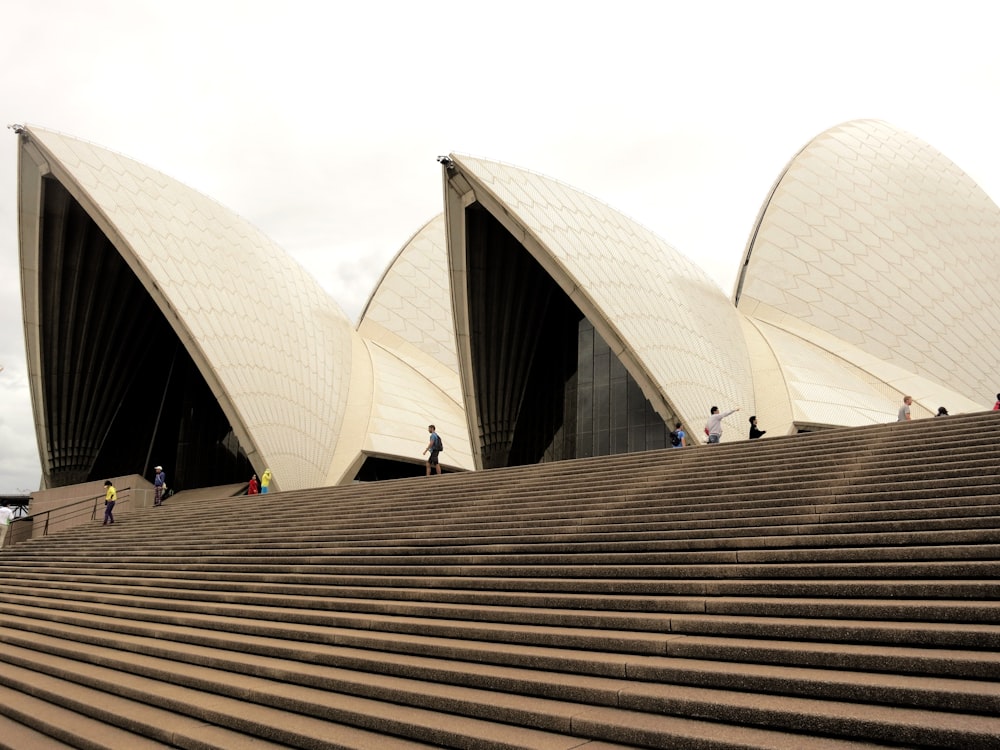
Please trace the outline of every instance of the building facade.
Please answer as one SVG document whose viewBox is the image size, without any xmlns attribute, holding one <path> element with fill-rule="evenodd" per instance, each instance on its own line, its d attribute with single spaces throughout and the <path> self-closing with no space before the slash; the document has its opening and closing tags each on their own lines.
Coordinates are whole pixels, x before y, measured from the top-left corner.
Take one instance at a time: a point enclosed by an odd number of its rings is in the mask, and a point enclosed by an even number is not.
<svg viewBox="0 0 1000 750">
<path fill-rule="evenodd" d="M 929 416 L 943 403 L 954 413 L 979 410 L 993 393 L 1000 348 L 991 335 L 1000 322 L 997 288 L 1000 210 L 965 173 L 925 142 L 878 121 L 855 121 L 822 133 L 793 157 L 770 190 L 750 234 L 734 293 L 727 297 L 695 264 L 651 232 L 596 199 L 551 178 L 496 162 L 453 153 L 443 161 L 444 209 L 405 243 L 384 274 L 356 326 L 294 260 L 242 218 L 161 173 L 91 144 L 35 127 L 20 127 L 19 189 L 22 292 L 31 391 L 45 488 L 171 465 L 176 488 L 239 481 L 270 467 L 277 488 L 288 489 L 421 474 L 422 433 L 431 420 L 450 438 L 443 457 L 448 470 L 480 469 L 662 448 L 676 422 L 697 445 L 711 405 L 743 410 L 726 421 L 726 440 L 746 437 L 746 416 L 757 413 L 770 435 L 892 420 L 904 395 L 914 396 L 914 416 Z"/>
</svg>

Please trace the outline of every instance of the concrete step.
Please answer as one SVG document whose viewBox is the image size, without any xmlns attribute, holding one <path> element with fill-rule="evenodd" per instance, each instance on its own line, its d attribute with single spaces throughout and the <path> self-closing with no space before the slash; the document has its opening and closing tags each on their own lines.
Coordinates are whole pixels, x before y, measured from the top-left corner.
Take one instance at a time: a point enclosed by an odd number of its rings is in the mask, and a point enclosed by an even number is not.
<svg viewBox="0 0 1000 750">
<path fill-rule="evenodd" d="M 743 500 L 779 498 L 788 493 L 795 497 L 859 495 L 917 488 L 939 489 L 990 486 L 995 490 L 1000 481 L 995 461 L 978 457 L 977 461 L 930 470 L 909 469 L 890 486 L 886 486 L 884 469 L 863 476 L 840 473 L 821 476 L 800 472 L 773 475 L 764 467 L 752 465 L 746 470 L 756 479 L 751 483 L 746 481 L 746 472 L 729 479 L 707 481 L 699 476 L 683 480 L 670 475 L 656 481 L 638 482 L 618 474 L 600 479 L 569 479 L 548 484 L 541 488 L 513 486 L 502 493 L 478 491 L 466 486 L 465 476 L 451 475 L 440 478 L 441 485 L 450 482 L 450 487 L 435 487 L 431 494 L 426 480 L 399 480 L 409 483 L 393 492 L 393 501 L 406 501 L 392 508 L 394 517 L 421 518 L 428 522 L 442 518 L 453 520 L 466 512 L 472 517 L 492 514 L 513 504 L 524 511 L 534 506 L 544 513 L 561 507 L 572 508 L 582 500 L 595 499 L 629 508 L 644 501 L 651 501 L 657 504 L 687 502 L 696 504 L 726 496 Z M 326 514 L 336 523 L 367 521 L 376 528 L 385 522 L 385 500 L 360 505 L 348 504 L 332 495 L 296 500 L 296 508 Z M 234 510 L 243 509 L 255 501 L 243 497 L 220 501 L 210 506 L 199 506 L 199 518 L 210 519 L 227 514 L 233 522 L 240 523 L 240 518 L 232 518 Z M 161 512 L 155 515 L 143 514 L 144 521 L 167 523 L 169 514 Z M 185 507 L 181 501 L 170 501 L 163 509 Z M 252 514 L 248 514 L 244 525 L 252 526 Z M 288 520 L 294 525 L 298 512 Z"/>
<path fill-rule="evenodd" d="M 882 607 L 884 614 L 901 602 L 900 611 L 930 612 L 936 607 L 950 619 L 977 612 L 979 606 L 987 606 L 992 618 L 992 603 L 998 600 L 997 582 L 974 580 L 859 581 L 851 580 L 793 581 L 746 581 L 742 580 L 637 582 L 625 585 L 617 581 L 580 581 L 578 594 L 554 589 L 558 582 L 551 582 L 549 591 L 535 585 L 532 590 L 489 590 L 473 588 L 369 587 L 340 585 L 337 578 L 303 584 L 267 582 L 263 575 L 257 583 L 246 577 L 205 576 L 201 578 L 174 579 L 161 571 L 159 579 L 136 575 L 110 576 L 20 576 L 8 586 L 10 595 L 49 597 L 75 591 L 79 600 L 95 600 L 89 594 L 174 600 L 238 603 L 249 605 L 276 606 L 293 602 L 297 608 L 363 612 L 402 612 L 405 607 L 453 607 L 470 617 L 479 613 L 473 607 L 499 612 L 505 607 L 535 610 L 557 608 L 570 611 L 677 613 L 718 612 L 724 607 L 757 606 L 765 602 L 807 602 L 801 606 L 812 613 L 814 605 L 854 599 Z"/>
<path fill-rule="evenodd" d="M 296 747 L 383 746 L 392 740 L 419 746 L 599 748 L 617 747 L 995 747 L 1000 701 L 1000 420 L 992 413 L 687 449 L 271 495 L 266 499 L 178 494 L 162 508 L 135 511 L 109 530 L 88 525 L 0 552 L 9 575 L 0 596 L 0 688 L 17 701 L 39 700 L 81 722 L 79 746 L 87 746 L 87 721 L 164 745 L 162 711 L 178 722 L 180 747 L 240 747 L 244 737 Z M 23 732 L 45 733 L 45 728 L 27 723 L 0 711 Z M 275 517 L 265 528 L 259 520 L 265 506 Z M 126 725 L 106 712 L 136 717 Z"/>
<path fill-rule="evenodd" d="M 239 572 L 251 579 L 278 565 L 328 564 L 375 565 L 470 564 L 489 558 L 512 565 L 541 565 L 557 561 L 581 566 L 622 562 L 640 563 L 767 562 L 834 562 L 995 560 L 1000 536 L 995 528 L 973 528 L 907 532 L 899 529 L 880 533 L 823 533 L 817 529 L 786 525 L 746 530 L 720 529 L 699 535 L 654 533 L 609 536 L 602 542 L 540 541 L 536 543 L 484 544 L 433 546 L 437 554 L 424 556 L 429 547 L 373 548 L 281 549 L 262 563 L 259 555 L 251 557 L 246 549 L 206 555 L 183 570 L 196 579 L 200 570 L 222 575 L 221 566 L 245 565 Z M 120 555 L 114 569 L 100 570 L 101 574 L 160 577 L 172 561 L 187 558 L 181 548 L 169 548 L 156 555 Z M 19 572 L 28 579 L 52 574 L 58 581 L 61 572 L 42 558 L 28 556 L 17 560 Z M 86 559 L 76 554 L 66 556 L 66 563 L 78 558 L 82 572 L 72 575 L 86 575 Z"/>
<path fill-rule="evenodd" d="M 441 549 L 462 542 L 463 546 L 493 544 L 536 544 L 557 540 L 578 541 L 673 539 L 730 536 L 742 529 L 751 539 L 763 534 L 787 533 L 824 535 L 831 544 L 843 533 L 883 533 L 895 530 L 906 532 L 983 528 L 985 534 L 995 534 L 1000 516 L 1000 497 L 988 496 L 907 501 L 900 509 L 881 502 L 846 505 L 774 505 L 746 504 L 741 508 L 692 509 L 687 506 L 634 516 L 618 517 L 613 523 L 607 518 L 586 518 L 582 511 L 572 522 L 567 516 L 554 516 L 546 522 L 533 517 L 448 528 L 449 537 L 442 537 L 442 526 L 426 526 L 430 538 L 411 525 L 407 530 L 384 526 L 379 535 L 356 533 L 289 530 L 282 543 L 273 544 L 274 557 L 287 550 L 318 553 L 326 549 L 336 553 L 362 544 L 372 552 L 399 554 L 399 548 L 408 545 L 414 554 L 426 554 L 429 543 Z M 147 542 L 144 531 L 133 535 L 129 522 L 124 521 L 81 550 L 77 545 L 61 544 L 66 559 L 81 558 L 96 549 L 131 558 L 172 555 L 190 557 L 190 547 L 203 538 L 201 534 L 179 535 L 154 534 Z M 260 544 L 267 544 L 267 535 L 251 531 L 211 541 L 215 556 L 231 556 L 241 548 L 256 557 Z M 10 552 L 12 560 L 25 561 L 52 553 L 24 544 Z"/>
<path fill-rule="evenodd" d="M 169 747 L 205 747 L 229 750 L 287 750 L 288 746 L 177 715 L 169 710 L 118 696 L 45 673 L 39 666 L 46 656 L 11 647 L 11 661 L 0 654 L 0 700 L 2 713 L 8 717 L 15 716 L 19 724 L 42 736 L 40 744 L 33 744 L 36 737 L 28 737 L 32 744 L 11 744 L 17 750 L 54 750 L 59 747 L 96 748 L 103 750 L 151 750 Z M 370 744 L 356 747 L 372 750 L 380 745 Z"/>
<path fill-rule="evenodd" d="M 152 607 L 166 607 L 178 599 L 193 611 L 212 611 L 212 607 L 229 605 L 283 607 L 296 596 L 295 607 L 358 614 L 390 614 L 412 617 L 468 619 L 494 622 L 602 627 L 637 630 L 661 628 L 661 615 L 669 613 L 755 614 L 761 616 L 815 617 L 825 619 L 867 617 L 885 620 L 918 620 L 932 622 L 1000 623 L 1000 582 L 922 582 L 908 586 L 891 586 L 883 582 L 866 584 L 827 582 L 821 588 L 801 585 L 783 596 L 772 595 L 780 590 L 777 584 L 766 589 L 772 596 L 752 595 L 740 586 L 730 585 L 731 594 L 695 592 L 688 596 L 630 596 L 617 592 L 618 602 L 607 602 L 609 592 L 573 595 L 544 592 L 508 592 L 508 597 L 473 591 L 473 595 L 456 595 L 443 589 L 424 597 L 424 590 L 413 588 L 402 594 L 383 596 L 378 588 L 350 592 L 365 596 L 343 596 L 341 592 L 312 585 L 305 590 L 273 585 L 262 591 L 255 584 L 225 584 L 213 589 L 206 587 L 161 586 L 123 576 L 117 586 L 105 577 L 95 576 L 93 581 L 53 582 L 40 580 L 35 586 L 22 579 L 9 587 L 10 598 L 32 596 L 40 599 L 57 592 L 65 600 L 122 605 L 128 598 Z M 984 602 L 984 594 L 996 598 Z M 928 589 L 940 597 L 929 597 Z"/>
<path fill-rule="evenodd" d="M 358 585 L 370 580 L 372 585 L 411 585 L 400 581 L 423 580 L 422 586 L 448 587 L 465 578 L 475 578 L 478 584 L 493 579 L 500 581 L 523 579 L 529 583 L 536 580 L 613 579 L 712 579 L 723 578 L 766 579 L 844 578 L 893 579 L 930 578 L 985 579 L 996 578 L 1000 572 L 1000 561 L 968 559 L 950 560 L 895 560 L 819 562 L 740 563 L 738 549 L 709 555 L 701 562 L 627 562 L 577 565 L 570 561 L 560 564 L 518 566 L 492 562 L 476 565 L 450 564 L 420 565 L 410 561 L 395 564 L 349 565 L 300 562 L 296 567 L 262 563 L 255 566 L 252 572 L 280 574 L 282 570 L 295 574 L 338 577 Z M 208 562 L 174 565 L 177 573 L 207 572 L 220 574 L 244 572 L 240 563 Z M 131 567 L 108 564 L 107 573 L 128 573 Z"/>
<path fill-rule="evenodd" d="M 933 645 L 923 648 L 902 645 L 811 641 L 715 636 L 688 635 L 674 639 L 668 645 L 668 654 L 673 657 L 778 665 L 851 670 L 869 673 L 934 676 L 986 681 L 995 688 L 1000 670 L 1000 655 L 996 651 L 966 650 L 959 648 L 940 648 Z"/>
<path fill-rule="evenodd" d="M 367 533 L 376 539 L 388 529 L 399 528 L 416 535 L 445 528 L 455 533 L 480 529 L 523 529 L 523 523 L 534 522 L 556 525 L 572 520 L 594 524 L 614 518 L 619 523 L 684 513 L 708 515 L 728 511 L 747 511 L 753 509 L 827 507 L 833 512 L 849 512 L 856 507 L 881 504 L 891 508 L 894 504 L 921 503 L 927 507 L 954 505 L 963 502 L 996 504 L 1000 499 L 1000 479 L 977 476 L 962 482 L 873 484 L 869 490 L 852 486 L 832 493 L 820 488 L 798 489 L 787 484 L 768 491 L 743 492 L 732 495 L 700 493 L 695 499 L 674 497 L 667 491 L 657 497 L 630 497 L 614 499 L 600 493 L 591 497 L 574 496 L 572 503 L 535 498 L 532 503 L 513 501 L 488 505 L 471 501 L 464 507 L 421 510 L 411 505 L 404 511 L 388 513 L 383 510 L 381 517 L 353 519 L 333 505 L 316 508 L 300 507 L 281 527 L 291 533 L 329 533 L 334 530 L 350 531 L 362 537 Z M 187 515 L 182 508 L 163 506 L 155 519 L 146 514 L 128 517 L 128 532 L 122 524 L 108 530 L 130 537 L 177 537 L 176 518 Z M 265 531 L 245 513 L 229 510 L 218 515 L 217 520 L 229 519 L 223 540 L 241 532 L 263 537 Z M 188 530 L 194 539 L 202 538 L 212 519 L 203 513 L 197 526 Z"/>
<path fill-rule="evenodd" d="M 338 692 L 347 686 L 337 670 L 325 669 L 310 681 L 317 686 L 278 682 L 266 677 L 232 673 L 189 664 L 183 665 L 110 649 L 93 648 L 81 656 L 90 659 L 84 663 L 70 656 L 56 656 L 9 645 L 0 655 L 5 667 L 29 663 L 37 672 L 75 686 L 67 692 L 95 689 L 112 696 L 133 696 L 144 703 L 168 706 L 174 714 L 202 718 L 224 726 L 228 723 L 256 729 L 291 746 L 312 748 L 375 747 L 381 748 L 450 747 L 569 749 L 584 747 L 573 735 L 529 727 L 533 725 L 552 726 L 571 732 L 581 721 L 588 723 L 587 734 L 602 740 L 602 748 L 622 748 L 636 745 L 618 743 L 624 725 L 633 727 L 624 740 L 637 740 L 645 747 L 689 746 L 695 740 L 705 747 L 732 747 L 737 736 L 745 747 L 789 747 L 786 733 L 750 727 L 736 729 L 727 725 L 662 715 L 646 715 L 625 710 L 468 689 L 449 689 L 437 683 L 418 683 L 398 677 L 380 687 L 392 690 L 396 701 L 411 697 L 415 702 L 449 709 L 442 711 L 396 702 L 389 716 L 383 702 Z M 392 740 L 391 733 L 400 731 L 425 737 L 431 744 Z M 367 735 L 369 727 L 379 731 L 374 745 L 364 745 L 344 735 Z M 519 720 L 519 725 L 498 725 L 492 720 L 500 711 Z M 853 746 L 840 740 L 819 741 L 817 748 L 843 748 Z M 368 693 L 379 687 L 377 677 L 368 675 Z M 350 684 L 365 691 L 365 681 L 359 680 Z M 330 740 L 331 722 L 337 722 L 334 740 Z M 454 712 L 459 708 L 482 719 Z"/>
<path fill-rule="evenodd" d="M 127 597 L 108 597 L 103 601 L 14 596 L 4 593 L 0 597 L 4 613 L 25 614 L 24 608 L 35 607 L 68 618 L 72 612 L 80 616 L 125 616 L 138 621 L 224 629 L 237 634 L 295 638 L 301 640 L 339 638 L 339 642 L 372 643 L 378 649 L 388 648 L 383 643 L 402 636 L 429 637 L 651 655 L 665 655 L 671 640 L 681 634 L 728 636 L 742 634 L 749 638 L 862 643 L 991 651 L 1000 648 L 1000 625 L 992 623 L 919 620 L 876 620 L 753 614 L 729 613 L 650 613 L 524 612 L 520 622 L 482 621 L 372 613 L 335 612 L 318 609 L 274 608 L 168 600 L 129 601 Z M 533 621 L 549 618 L 554 624 Z M 560 624 L 576 615 L 571 624 Z"/>
<path fill-rule="evenodd" d="M 32 722 L 44 726 L 45 721 L 35 722 L 34 712 L 52 715 L 49 704 L 26 694 L 10 690 L 0 684 L 0 750 L 25 750 L 32 748 L 51 750 L 70 750 L 80 746 L 78 738 L 84 733 L 77 731 L 63 730 L 67 734 L 72 734 L 73 744 L 68 744 L 59 740 L 32 727 Z M 72 725 L 71 720 L 64 716 L 63 726 Z"/>
<path fill-rule="evenodd" d="M 32 651 L 8 643 L 6 659 L 38 652 L 40 645 L 50 655 L 62 650 L 62 659 L 51 656 L 39 660 L 39 670 L 72 674 L 75 680 L 95 681 L 106 671 L 121 675 L 117 689 L 124 694 L 148 690 L 150 700 L 170 694 L 175 702 L 181 700 L 163 681 L 185 688 L 185 693 L 204 692 L 217 696 L 199 703 L 212 703 L 215 715 L 226 705 L 225 696 L 241 696 L 243 703 L 279 693 L 272 681 L 281 681 L 279 706 L 307 716 L 334 712 L 362 725 L 378 719 L 361 714 L 370 695 L 389 697 L 412 722 L 414 714 L 445 711 L 436 731 L 442 736 L 474 727 L 477 719 L 493 717 L 499 706 L 522 727 L 531 726 L 540 732 L 569 733 L 577 716 L 592 717 L 595 711 L 614 725 L 613 734 L 618 737 L 627 712 L 632 710 L 655 715 L 694 715 L 708 711 L 726 718 L 728 724 L 778 726 L 793 732 L 804 723 L 822 722 L 839 735 L 891 740 L 920 738 L 946 748 L 960 740 L 977 747 L 1000 732 L 1000 718 L 971 719 L 944 711 L 905 710 L 827 700 L 822 702 L 785 695 L 768 695 L 671 684 L 592 678 L 568 689 L 588 702 L 526 696 L 522 685 L 517 693 L 506 693 L 493 684 L 489 690 L 398 676 L 388 676 L 243 654 L 222 659 L 216 654 L 173 653 L 170 661 L 117 649 L 90 647 L 85 654 L 61 646 L 59 640 L 36 635 Z M 997 706 L 996 696 L 973 688 L 968 685 L 966 699 L 991 711 Z M 668 742 L 674 738 L 669 722 L 659 722 L 657 741 Z M 188 657 L 197 662 L 177 669 L 177 657 Z M 185 696 L 184 704 L 197 714 L 193 706 L 193 696 Z M 83 659 L 89 668 L 83 671 L 75 660 Z M 272 723 L 272 731 L 280 728 L 280 715 Z"/>
<path fill-rule="evenodd" d="M 169 744 L 189 746 L 196 740 L 204 747 L 259 748 L 298 747 L 404 750 L 437 747 L 451 736 L 485 730 L 481 722 L 448 716 L 446 721 L 430 712 L 398 707 L 394 716 L 379 716 L 379 704 L 318 689 L 301 689 L 297 700 L 278 697 L 289 687 L 270 686 L 267 692 L 254 692 L 254 678 L 246 678 L 240 686 L 231 686 L 238 676 L 229 674 L 217 685 L 236 697 L 202 690 L 204 669 L 193 665 L 180 665 L 177 671 L 151 678 L 130 668 L 123 671 L 102 664 L 115 662 L 112 650 L 95 648 L 79 656 L 92 658 L 88 664 L 74 658 L 31 650 L 8 644 L 0 655 L 4 668 L 1 682 L 35 679 L 48 700 L 99 716 L 106 723 L 127 722 L 136 734 L 146 734 Z M 511 726 L 509 731 L 523 747 L 572 747 L 569 741 L 555 744 L 549 734 Z M 393 726 L 405 723 L 409 732 L 419 727 L 427 742 L 393 738 Z M 309 700 L 314 701 L 313 713 L 323 713 L 323 719 L 286 708 Z M 178 737 L 186 726 L 201 730 L 205 737 Z M 84 705 L 88 697 L 99 705 Z M 126 743 L 116 747 L 133 747 Z"/>
<path fill-rule="evenodd" d="M 875 675 L 841 669 L 790 667 L 765 664 L 670 657 L 629 657 L 595 653 L 592 657 L 601 667 L 593 670 L 593 660 L 578 659 L 574 666 L 558 661 L 559 671 L 548 671 L 536 663 L 530 668 L 513 666 L 519 647 L 512 648 L 496 663 L 479 663 L 384 652 L 374 653 L 366 650 L 323 644 L 290 644 L 274 638 L 246 637 L 233 641 L 218 639 L 213 647 L 184 642 L 182 629 L 172 630 L 167 641 L 163 633 L 121 634 L 105 630 L 10 616 L 3 621 L 8 630 L 3 641 L 21 647 L 51 652 L 57 648 L 73 654 L 84 644 L 241 673 L 273 675 L 288 669 L 306 669 L 315 676 L 284 674 L 280 679 L 304 684 L 329 677 L 326 668 L 420 680 L 613 706 L 619 691 L 627 688 L 624 676 L 654 683 L 704 687 L 776 695 L 795 695 L 846 701 L 862 701 L 940 710 L 1000 714 L 1000 690 L 995 682 L 978 679 L 928 679 L 925 674 Z M 356 678 L 370 685 L 374 679 L 364 675 Z M 290 668 L 284 661 L 302 662 Z"/>
</svg>

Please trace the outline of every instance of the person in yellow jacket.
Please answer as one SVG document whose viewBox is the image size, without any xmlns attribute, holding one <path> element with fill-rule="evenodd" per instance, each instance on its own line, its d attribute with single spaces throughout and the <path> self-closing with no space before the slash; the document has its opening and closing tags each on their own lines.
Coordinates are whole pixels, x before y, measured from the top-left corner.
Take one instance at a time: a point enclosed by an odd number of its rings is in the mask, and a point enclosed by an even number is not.
<svg viewBox="0 0 1000 750">
<path fill-rule="evenodd" d="M 269 468 L 266 468 L 261 477 L 261 494 L 267 494 L 269 491 L 269 487 L 272 478 L 272 474 Z"/>
<path fill-rule="evenodd" d="M 116 489 L 111 481 L 107 480 L 104 484 L 106 489 L 105 508 L 104 521 L 102 525 L 114 524 L 113 511 L 116 501 Z"/>
</svg>

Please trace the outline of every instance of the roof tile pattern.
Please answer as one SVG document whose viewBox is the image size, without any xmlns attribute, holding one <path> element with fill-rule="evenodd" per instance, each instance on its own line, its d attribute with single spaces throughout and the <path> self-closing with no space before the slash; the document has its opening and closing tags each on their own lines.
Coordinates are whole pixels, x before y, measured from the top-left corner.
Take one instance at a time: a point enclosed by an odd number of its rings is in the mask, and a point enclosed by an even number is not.
<svg viewBox="0 0 1000 750">
<path fill-rule="evenodd" d="M 734 305 L 698 267 L 648 230 L 599 201 L 556 180 L 496 162 L 452 154 L 454 167 L 594 324 L 632 373 L 688 425 L 701 425 L 713 403 L 724 409 L 769 404 L 781 431 L 803 424 L 862 424 L 893 416 L 901 393 L 970 410 L 997 390 L 993 377 L 1000 359 L 1000 304 L 993 290 L 1000 287 L 1000 209 L 956 166 L 927 144 L 878 121 L 858 121 L 839 126 L 815 138 L 790 162 L 761 211 L 745 255 Z M 451 465 L 471 469 L 474 463 L 465 428 L 445 223 L 438 215 L 409 240 L 382 277 L 355 330 L 337 305 L 301 267 L 250 224 L 208 198 L 139 163 L 76 139 L 31 127 L 29 134 L 60 180 L 107 234 L 172 326 L 218 398 L 254 465 L 269 465 L 283 490 L 352 480 L 349 469 L 368 455 L 418 457 L 428 421 L 447 431 Z M 746 336 L 753 327 L 753 359 Z"/>
<path fill-rule="evenodd" d="M 449 448 L 441 462 L 449 466 L 465 469 L 474 468 L 458 372 L 454 319 L 452 308 L 444 218 L 443 213 L 431 220 L 408 241 L 390 264 L 373 293 L 362 315 L 358 330 L 366 341 L 372 364 L 371 415 L 363 445 L 366 452 L 376 455 L 395 455 L 419 458 L 424 447 L 427 423 L 435 423 L 443 436 L 447 434 Z"/>
<path fill-rule="evenodd" d="M 793 420 L 800 425 L 855 424 L 867 424 L 885 421 L 885 415 L 897 411 L 902 397 L 895 389 L 839 356 L 780 328 L 761 324 L 764 333 L 782 368 L 790 401 L 794 409 Z M 931 416 L 920 412 L 920 407 L 915 405 L 915 416 Z"/>
<path fill-rule="evenodd" d="M 609 342 L 613 349 L 623 348 L 685 421 L 700 424 L 712 404 L 751 407 L 753 396 L 748 354 L 735 307 L 703 271 L 646 228 L 594 198 L 557 181 L 509 165 L 453 154 L 453 161 L 474 184 L 475 190 L 489 193 L 540 247 L 547 257 L 538 259 L 593 323 L 618 340 Z"/>
<path fill-rule="evenodd" d="M 975 182 L 938 151 L 917 138 L 879 121 L 850 122 L 819 135 L 790 162 L 762 211 L 744 258 L 744 275 L 737 303 L 746 312 L 778 324 L 790 317 L 812 325 L 860 348 L 864 352 L 951 388 L 976 401 L 996 391 L 994 376 L 1000 359 L 1000 303 L 993 291 L 1000 286 L 1000 210 Z"/>
<path fill-rule="evenodd" d="M 337 305 L 295 261 L 249 223 L 213 201 L 157 171 L 91 144 L 32 127 L 29 135 L 53 163 L 53 171 L 100 224 L 156 302 L 214 390 L 248 453 L 257 453 L 254 463 L 271 467 L 279 488 L 292 489 L 323 484 L 335 449 L 349 392 L 352 325 Z"/>
<path fill-rule="evenodd" d="M 375 455 L 407 457 L 422 462 L 427 458 L 422 453 L 428 442 L 427 425 L 433 423 L 448 446 L 440 460 L 443 466 L 469 470 L 475 468 L 463 405 L 437 385 L 441 379 L 457 379 L 457 374 L 435 363 L 418 370 L 396 352 L 367 341 L 374 373 L 371 414 L 363 444 L 365 452 Z"/>
<path fill-rule="evenodd" d="M 362 314 L 358 330 L 365 337 L 378 338 L 377 328 L 381 327 L 455 372 L 457 385 L 457 359 L 449 277 L 444 218 L 442 213 L 427 223 L 405 244 L 384 273 Z"/>
</svg>

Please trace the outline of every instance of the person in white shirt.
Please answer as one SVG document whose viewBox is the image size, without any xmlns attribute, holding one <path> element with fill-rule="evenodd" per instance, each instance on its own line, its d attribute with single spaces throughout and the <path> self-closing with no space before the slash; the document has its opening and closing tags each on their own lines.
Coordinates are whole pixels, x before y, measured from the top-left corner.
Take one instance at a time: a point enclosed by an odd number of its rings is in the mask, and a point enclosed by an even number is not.
<svg viewBox="0 0 1000 750">
<path fill-rule="evenodd" d="M 722 433 L 722 419 L 740 410 L 739 406 L 733 409 L 720 414 L 718 406 L 711 406 L 710 416 L 706 425 L 705 430 L 708 437 L 708 444 L 716 444 L 720 442 Z"/>
<path fill-rule="evenodd" d="M 14 516 L 14 512 L 9 508 L 8 504 L 5 500 L 0 507 L 0 548 L 3 547 L 10 524 Z"/>
</svg>

